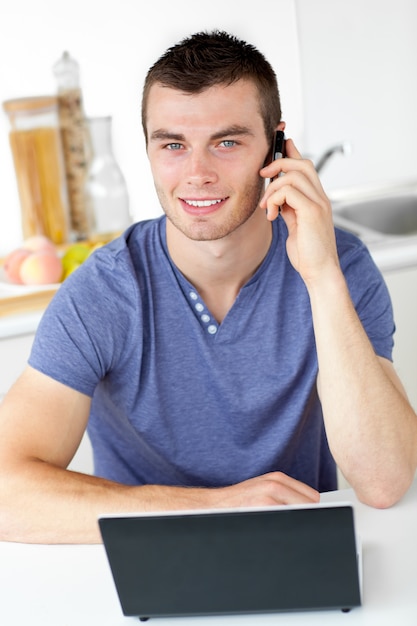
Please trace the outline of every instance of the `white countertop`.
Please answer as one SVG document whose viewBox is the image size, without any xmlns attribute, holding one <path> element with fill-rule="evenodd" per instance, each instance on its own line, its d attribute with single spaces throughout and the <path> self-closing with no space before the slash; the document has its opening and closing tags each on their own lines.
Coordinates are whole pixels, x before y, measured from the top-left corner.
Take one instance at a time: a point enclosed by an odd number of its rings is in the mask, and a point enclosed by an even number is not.
<svg viewBox="0 0 417 626">
<path fill-rule="evenodd" d="M 354 502 L 356 525 L 363 544 L 363 605 L 346 614 L 338 611 L 193 618 L 150 619 L 150 624 L 169 626 L 235 626 L 239 625 L 334 626 L 341 624 L 348 626 L 417 626 L 417 480 L 399 505 L 386 510 L 376 510 L 359 503 L 351 490 L 333 492 L 322 496 L 324 502 L 350 501 Z M 126 618 L 122 614 L 103 546 L 50 546 L 0 543 L 0 623 L 9 626 L 118 626 L 139 623 L 137 618 Z"/>
<path fill-rule="evenodd" d="M 34 334 L 36 330 L 44 311 L 39 311 L 5 316 L 0 318 L 0 339 L 10 338 L 11 337 L 29 334 Z"/>
<path fill-rule="evenodd" d="M 19 285 L 8 282 L 5 278 L 3 269 L 0 263 L 0 339 L 29 334 L 34 334 L 45 309 L 52 296 L 59 287 L 59 284 L 41 285 Z"/>
</svg>

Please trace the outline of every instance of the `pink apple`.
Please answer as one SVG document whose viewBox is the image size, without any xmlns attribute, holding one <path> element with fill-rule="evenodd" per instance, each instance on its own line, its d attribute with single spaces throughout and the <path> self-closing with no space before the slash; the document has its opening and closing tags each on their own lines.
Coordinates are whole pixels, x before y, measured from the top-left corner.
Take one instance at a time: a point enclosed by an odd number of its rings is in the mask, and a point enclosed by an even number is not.
<svg viewBox="0 0 417 626">
<path fill-rule="evenodd" d="M 62 262 L 55 252 L 47 250 L 41 250 L 30 254 L 25 258 L 20 267 L 20 278 L 23 284 L 28 285 L 37 285 L 55 283 L 60 282 L 63 271 Z"/>
<path fill-rule="evenodd" d="M 22 247 L 29 250 L 33 252 L 37 252 L 42 250 L 46 250 L 50 251 L 55 252 L 55 246 L 51 240 L 47 237 L 42 235 L 36 235 L 26 239 L 23 243 Z"/>
<path fill-rule="evenodd" d="M 3 265 L 4 271 L 7 278 L 10 282 L 19 284 L 23 283 L 20 277 L 20 271 L 21 265 L 26 258 L 31 254 L 30 250 L 22 248 L 17 248 L 11 252 L 5 257 Z"/>
</svg>

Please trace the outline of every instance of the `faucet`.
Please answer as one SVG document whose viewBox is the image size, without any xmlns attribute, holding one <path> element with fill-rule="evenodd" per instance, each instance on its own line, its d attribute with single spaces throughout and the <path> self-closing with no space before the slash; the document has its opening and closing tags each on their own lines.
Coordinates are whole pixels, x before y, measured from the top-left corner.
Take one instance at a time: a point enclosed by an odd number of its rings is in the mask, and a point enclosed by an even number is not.
<svg viewBox="0 0 417 626">
<path fill-rule="evenodd" d="M 324 151 L 317 161 L 315 166 L 317 173 L 320 173 L 327 162 L 333 155 L 337 153 L 341 153 L 345 156 L 350 155 L 352 151 L 352 147 L 350 142 L 346 141 L 338 144 Z"/>
</svg>

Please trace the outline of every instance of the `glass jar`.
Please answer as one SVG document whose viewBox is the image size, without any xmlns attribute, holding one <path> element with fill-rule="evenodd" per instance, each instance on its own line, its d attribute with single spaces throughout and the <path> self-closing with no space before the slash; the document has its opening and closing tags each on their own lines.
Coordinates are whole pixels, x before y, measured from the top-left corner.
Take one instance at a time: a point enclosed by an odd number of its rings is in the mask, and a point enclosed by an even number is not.
<svg viewBox="0 0 417 626">
<path fill-rule="evenodd" d="M 90 143 L 90 152 L 88 160 L 89 164 L 85 184 L 85 195 L 87 206 L 93 217 L 92 240 L 109 240 L 118 235 L 130 225 L 131 221 L 129 211 L 129 198 L 126 183 L 120 168 L 113 154 L 111 136 L 111 116 L 99 117 L 87 118 L 88 136 Z"/>
<path fill-rule="evenodd" d="M 91 232 L 91 218 L 85 205 L 84 188 L 87 165 L 86 156 L 86 136 L 85 117 L 83 109 L 83 101 L 79 78 L 79 64 L 65 51 L 59 61 L 54 65 L 53 69 L 57 84 L 58 100 L 58 108 L 61 131 L 61 135 L 66 176 L 71 226 L 75 239 L 79 240 L 88 239 Z"/>
<path fill-rule="evenodd" d="M 9 137 L 14 162 L 21 207 L 23 237 L 27 238 L 36 235 L 45 235 L 56 244 L 65 243 L 69 238 L 69 226 L 68 203 L 58 117 L 57 98 L 50 96 L 41 96 L 10 100 L 3 103 L 3 108 L 9 117 L 11 128 Z"/>
</svg>

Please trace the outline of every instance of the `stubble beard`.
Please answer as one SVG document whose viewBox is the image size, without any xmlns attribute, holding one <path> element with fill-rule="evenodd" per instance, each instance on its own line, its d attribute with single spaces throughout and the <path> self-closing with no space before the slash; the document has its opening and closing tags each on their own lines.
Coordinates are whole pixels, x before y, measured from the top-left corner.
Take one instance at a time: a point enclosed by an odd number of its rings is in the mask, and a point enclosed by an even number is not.
<svg viewBox="0 0 417 626">
<path fill-rule="evenodd" d="M 195 216 L 192 220 L 181 219 L 181 211 L 179 214 L 172 210 L 169 201 L 162 189 L 155 185 L 156 192 L 163 210 L 167 218 L 172 224 L 176 228 L 188 238 L 194 241 L 213 241 L 225 238 L 230 235 L 245 223 L 246 223 L 259 207 L 259 203 L 264 191 L 264 179 L 260 178 L 256 183 L 248 184 L 242 195 L 245 200 L 221 221 L 217 222 L 209 216 Z"/>
</svg>

